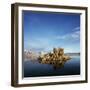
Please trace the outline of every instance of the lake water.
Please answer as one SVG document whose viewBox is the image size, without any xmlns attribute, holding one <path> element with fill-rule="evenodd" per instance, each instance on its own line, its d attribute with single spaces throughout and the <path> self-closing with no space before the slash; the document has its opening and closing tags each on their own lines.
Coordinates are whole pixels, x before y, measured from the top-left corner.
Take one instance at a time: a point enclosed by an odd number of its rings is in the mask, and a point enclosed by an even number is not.
<svg viewBox="0 0 90 90">
<path fill-rule="evenodd" d="M 75 57 L 71 57 L 73 58 L 69 60 L 70 61 L 65 62 L 64 66 L 60 68 L 56 69 L 53 68 L 53 65 L 49 64 L 42 64 L 37 61 L 33 61 L 27 60 L 24 61 L 24 77 L 32 77 L 47 76 L 57 76 L 72 75 L 80 75 L 80 56 L 73 56 Z"/>
</svg>

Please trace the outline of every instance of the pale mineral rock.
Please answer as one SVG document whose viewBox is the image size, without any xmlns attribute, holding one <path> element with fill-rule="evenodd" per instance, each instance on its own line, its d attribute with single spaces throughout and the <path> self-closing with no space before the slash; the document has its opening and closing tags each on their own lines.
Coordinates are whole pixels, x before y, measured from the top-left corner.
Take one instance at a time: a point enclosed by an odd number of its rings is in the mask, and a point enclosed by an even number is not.
<svg viewBox="0 0 90 90">
<path fill-rule="evenodd" d="M 54 48 L 53 51 L 53 53 L 49 53 L 38 56 L 40 57 L 38 58 L 40 63 L 47 64 L 51 64 L 55 67 L 58 67 L 63 65 L 67 60 L 71 59 L 69 55 L 65 55 L 64 53 L 64 49 L 62 48 Z"/>
<path fill-rule="evenodd" d="M 37 55 L 39 54 L 33 51 L 25 51 L 24 54 L 24 58 L 27 60 L 37 60 L 39 55 Z"/>
</svg>

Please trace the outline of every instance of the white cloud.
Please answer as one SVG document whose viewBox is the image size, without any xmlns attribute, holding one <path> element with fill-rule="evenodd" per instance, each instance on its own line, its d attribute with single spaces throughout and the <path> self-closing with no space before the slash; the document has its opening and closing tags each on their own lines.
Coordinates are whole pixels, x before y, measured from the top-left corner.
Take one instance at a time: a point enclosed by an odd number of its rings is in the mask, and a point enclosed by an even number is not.
<svg viewBox="0 0 90 90">
<path fill-rule="evenodd" d="M 80 31 L 77 31 L 71 34 L 72 38 L 79 39 L 80 37 Z"/>
<path fill-rule="evenodd" d="M 50 38 L 46 37 L 40 38 L 39 37 L 32 39 L 34 40 L 30 39 L 27 43 L 27 46 L 31 48 L 29 49 L 33 49 L 37 51 L 47 51 L 45 52 L 50 51 L 55 47 L 61 46 L 62 48 L 63 44 L 62 46 L 62 42 L 66 40 L 68 42 L 69 41 L 70 43 L 73 39 L 73 42 L 75 40 L 79 40 L 80 38 L 80 34 L 79 27 L 75 28 L 78 30 L 71 31 L 73 32 L 60 36 L 61 35 L 57 36 L 53 37 L 55 36 L 51 37 L 48 37 Z M 61 40 L 61 42 L 59 42 L 59 44 L 54 41 L 58 41 L 56 40 Z M 66 53 L 68 50 L 67 48 Z M 74 50 L 69 50 L 72 51 Z M 54 42 L 55 42 L 55 43 L 54 44 Z"/>
<path fill-rule="evenodd" d="M 74 31 L 75 30 L 80 30 L 80 26 L 76 27 L 72 30 Z"/>
<path fill-rule="evenodd" d="M 61 39 L 65 40 L 70 39 L 78 40 L 80 37 L 80 31 L 76 31 L 72 32 L 72 33 L 61 36 L 56 36 L 55 39 Z"/>
</svg>

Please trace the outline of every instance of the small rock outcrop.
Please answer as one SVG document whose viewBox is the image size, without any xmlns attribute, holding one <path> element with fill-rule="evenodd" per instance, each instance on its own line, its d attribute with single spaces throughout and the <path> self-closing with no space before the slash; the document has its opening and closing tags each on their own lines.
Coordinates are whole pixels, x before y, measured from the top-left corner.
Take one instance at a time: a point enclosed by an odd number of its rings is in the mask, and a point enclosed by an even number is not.
<svg viewBox="0 0 90 90">
<path fill-rule="evenodd" d="M 49 53 L 42 55 L 40 55 L 38 59 L 40 63 L 45 64 L 51 64 L 55 67 L 54 68 L 62 67 L 67 60 L 71 59 L 70 56 L 64 54 L 64 49 L 62 48 L 54 48 L 53 51 L 53 53 Z"/>
</svg>

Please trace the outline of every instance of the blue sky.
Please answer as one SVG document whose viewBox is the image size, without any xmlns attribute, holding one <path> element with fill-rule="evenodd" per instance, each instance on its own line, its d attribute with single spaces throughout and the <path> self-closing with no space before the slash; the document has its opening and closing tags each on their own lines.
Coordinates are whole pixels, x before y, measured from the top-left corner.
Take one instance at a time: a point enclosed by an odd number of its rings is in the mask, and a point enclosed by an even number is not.
<svg viewBox="0 0 90 90">
<path fill-rule="evenodd" d="M 28 50 L 30 49 L 38 52 L 43 51 L 51 51 L 54 47 L 57 48 L 61 47 L 65 49 L 65 52 L 80 52 L 80 15 L 78 14 L 59 13 L 55 13 L 43 12 L 45 13 L 40 12 L 24 11 L 23 12 L 23 24 L 24 30 L 23 28 L 24 32 L 24 49 Z"/>
</svg>

